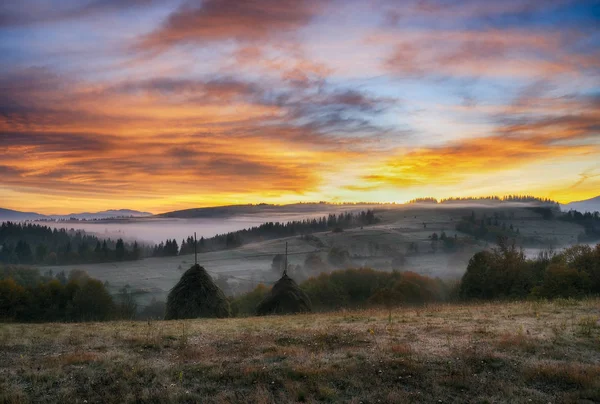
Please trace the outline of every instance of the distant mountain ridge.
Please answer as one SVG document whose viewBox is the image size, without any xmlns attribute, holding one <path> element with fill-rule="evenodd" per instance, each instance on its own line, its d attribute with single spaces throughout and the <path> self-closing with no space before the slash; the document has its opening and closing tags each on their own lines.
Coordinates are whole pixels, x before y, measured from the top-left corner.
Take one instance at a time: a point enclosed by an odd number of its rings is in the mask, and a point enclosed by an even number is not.
<svg viewBox="0 0 600 404">
<path fill-rule="evenodd" d="M 600 212 L 600 196 L 598 196 L 586 200 L 571 202 L 565 205 L 561 205 L 561 209 L 564 211 L 575 210 L 583 213 L 586 212 L 596 212 L 596 211 Z"/>
<path fill-rule="evenodd" d="M 24 212 L 15 210 L 0 208 L 0 221 L 43 220 L 66 220 L 70 219 L 83 220 L 92 220 L 116 218 L 139 217 L 188 218 L 220 218 L 236 215 L 256 214 L 268 212 L 273 213 L 313 213 L 317 211 L 332 209 L 341 207 L 354 208 L 381 205 L 377 203 L 357 203 L 339 204 L 315 203 L 300 203 L 284 205 L 266 204 L 247 204 L 197 208 L 174 211 L 155 215 L 149 212 L 126 209 L 114 209 L 97 212 L 90 212 L 74 213 L 63 215 L 46 215 L 34 212 Z M 600 195 L 586 200 L 572 202 L 560 205 L 562 211 L 576 210 L 582 212 L 591 212 L 600 211 Z"/>
<path fill-rule="evenodd" d="M 22 212 L 14 210 L 8 209 L 0 208 L 0 220 L 18 221 L 21 220 L 31 220 L 42 219 L 46 216 L 33 212 Z"/>
<path fill-rule="evenodd" d="M 129 217 L 144 217 L 153 216 L 153 213 L 139 211 L 135 210 L 125 209 L 108 210 L 97 212 L 93 212 L 73 213 L 65 215 L 46 215 L 33 212 L 24 212 L 8 209 L 0 208 L 0 221 L 11 221 L 34 220 L 66 220 L 70 219 L 85 220 L 103 219 Z"/>
<path fill-rule="evenodd" d="M 66 215 L 60 215 L 60 217 L 82 219 L 100 219 L 120 217 L 142 217 L 153 216 L 153 214 L 148 212 L 144 212 L 135 210 L 125 209 L 118 209 L 116 210 L 109 210 L 92 213 L 88 212 L 78 213 L 73 213 Z"/>
<path fill-rule="evenodd" d="M 156 215 L 156 217 L 171 218 L 224 218 L 236 215 L 246 215 L 270 213 L 275 214 L 314 214 L 327 211 L 338 212 L 340 208 L 350 210 L 376 206 L 381 204 L 367 202 L 363 203 L 332 204 L 322 202 L 316 203 L 300 203 L 280 205 L 262 203 L 258 204 L 231 205 L 211 207 L 194 208 L 162 213 Z"/>
</svg>

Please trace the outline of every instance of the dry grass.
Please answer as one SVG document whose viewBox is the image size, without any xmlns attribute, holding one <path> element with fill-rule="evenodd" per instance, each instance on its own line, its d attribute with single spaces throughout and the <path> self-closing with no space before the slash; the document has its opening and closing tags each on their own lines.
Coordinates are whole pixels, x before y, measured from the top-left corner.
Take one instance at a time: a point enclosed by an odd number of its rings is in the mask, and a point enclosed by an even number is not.
<svg viewBox="0 0 600 404">
<path fill-rule="evenodd" d="M 538 350 L 543 349 L 545 344 L 544 340 L 537 337 L 533 337 L 529 335 L 522 333 L 513 334 L 509 333 L 503 333 L 498 340 L 497 345 L 500 350 L 519 350 L 524 351 L 530 354 L 535 354 Z"/>
<path fill-rule="evenodd" d="M 600 401 L 600 299 L 577 301 L 535 302 L 471 305 L 441 305 L 422 308 L 403 308 L 392 311 L 391 321 L 387 310 L 375 310 L 257 318 L 194 320 L 163 322 L 124 322 L 77 324 L 0 324 L 0 403 L 43 402 L 210 402 L 219 403 L 242 402 L 449 402 L 572 403 Z"/>
</svg>

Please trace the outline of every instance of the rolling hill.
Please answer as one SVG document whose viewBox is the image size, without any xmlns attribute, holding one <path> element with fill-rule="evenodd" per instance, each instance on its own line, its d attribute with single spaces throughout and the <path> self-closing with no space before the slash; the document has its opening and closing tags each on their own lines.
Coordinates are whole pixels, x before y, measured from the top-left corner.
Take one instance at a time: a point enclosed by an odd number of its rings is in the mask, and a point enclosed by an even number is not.
<svg viewBox="0 0 600 404">
<path fill-rule="evenodd" d="M 93 212 L 73 213 L 65 215 L 46 215 L 33 212 L 24 212 L 8 209 L 0 208 L 0 221 L 46 220 L 66 220 L 70 219 L 83 220 L 91 220 L 115 218 L 126 217 L 145 217 L 152 216 L 152 213 L 126 209 L 108 210 L 97 212 Z"/>
<path fill-rule="evenodd" d="M 51 217 L 70 219 L 68 218 L 73 218 L 81 220 L 107 219 L 109 218 L 132 217 L 146 217 L 154 215 L 148 212 L 144 212 L 135 210 L 125 209 L 118 209 L 116 210 L 108 210 L 92 213 L 88 212 L 78 213 L 72 213 L 67 215 L 53 216 Z"/>
<path fill-rule="evenodd" d="M 232 205 L 211 207 L 196 208 L 167 212 L 157 215 L 157 217 L 174 218 L 225 218 L 238 215 L 270 214 L 275 215 L 283 214 L 306 215 L 334 213 L 338 213 L 345 210 L 364 210 L 378 206 L 382 207 L 387 205 L 369 204 L 370 203 L 359 204 L 340 204 L 318 203 L 300 203 L 283 205 L 263 204 Z"/>
<path fill-rule="evenodd" d="M 42 219 L 46 217 L 46 216 L 33 212 L 24 212 L 8 209 L 0 208 L 0 221 L 12 221 L 33 220 Z"/>
<path fill-rule="evenodd" d="M 583 213 L 586 212 L 596 212 L 596 211 L 600 212 L 600 196 L 599 196 L 585 200 L 572 202 L 564 205 L 561 205 L 561 209 L 564 211 L 575 210 Z"/>
<path fill-rule="evenodd" d="M 201 252 L 197 260 L 214 276 L 232 277 L 229 282 L 232 289 L 239 294 L 263 281 L 274 282 L 270 269 L 274 254 L 284 253 L 287 242 L 290 254 L 289 263 L 295 265 L 303 265 L 307 252 L 319 250 L 322 259 L 327 262 L 327 251 L 334 246 L 343 246 L 350 254 L 353 267 L 369 267 L 381 270 L 391 270 L 393 266 L 393 251 L 404 251 L 412 244 L 418 246 L 418 252 L 407 256 L 403 268 L 423 275 L 448 279 L 456 279 L 462 276 L 469 260 L 474 253 L 486 247 L 487 242 L 481 240 L 465 246 L 461 251 L 446 253 L 443 249 L 433 252 L 430 236 L 435 232 L 440 235 L 444 232 L 451 238 L 456 234 L 461 238 L 469 236 L 456 230 L 456 223 L 475 210 L 479 218 L 486 214 L 492 218 L 495 212 L 505 218 L 501 222 L 519 229 L 523 237 L 539 239 L 541 249 L 547 244 L 557 248 L 577 242 L 577 236 L 584 231 L 580 225 L 559 220 L 544 220 L 541 214 L 527 208 L 505 203 L 494 208 L 487 206 L 427 206 L 409 205 L 383 206 L 375 214 L 382 220 L 378 224 L 348 229 L 341 232 L 326 231 L 315 233 L 309 239 L 297 235 L 248 243 L 234 249 Z M 55 272 L 83 269 L 93 277 L 110 283 L 109 290 L 114 293 L 127 284 L 140 293 L 140 303 L 148 304 L 152 298 L 165 301 L 168 292 L 181 276 L 182 270 L 188 267 L 195 257 L 191 255 L 146 258 L 141 260 L 79 265 L 44 267 Z M 534 247 L 527 252 L 534 255 L 539 251 Z"/>
</svg>

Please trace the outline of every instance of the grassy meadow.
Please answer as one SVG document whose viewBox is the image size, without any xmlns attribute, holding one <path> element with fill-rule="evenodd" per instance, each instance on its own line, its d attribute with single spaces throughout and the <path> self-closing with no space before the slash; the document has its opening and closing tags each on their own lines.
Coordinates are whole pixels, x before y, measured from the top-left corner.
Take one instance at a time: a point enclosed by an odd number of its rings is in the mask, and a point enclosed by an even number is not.
<svg viewBox="0 0 600 404">
<path fill-rule="evenodd" d="M 600 299 L 594 299 L 457 305 L 432 305 L 421 307 L 338 312 L 322 314 L 207 320 L 62 324 L 0 324 L 0 403 L 42 402 L 96 403 L 125 402 L 198 402 L 217 403 L 326 402 L 545 403 L 591 403 L 600 401 Z"/>
</svg>

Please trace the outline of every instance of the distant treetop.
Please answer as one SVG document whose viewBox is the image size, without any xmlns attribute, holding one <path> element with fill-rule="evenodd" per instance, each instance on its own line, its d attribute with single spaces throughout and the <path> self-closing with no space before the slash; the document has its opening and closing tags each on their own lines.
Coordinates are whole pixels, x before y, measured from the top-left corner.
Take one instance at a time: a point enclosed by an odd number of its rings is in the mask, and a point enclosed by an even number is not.
<svg viewBox="0 0 600 404">
<path fill-rule="evenodd" d="M 437 204 L 438 202 L 439 201 L 435 198 L 429 197 L 425 197 L 423 198 L 416 198 L 411 200 L 406 203 L 408 204 L 427 203 Z"/>
<path fill-rule="evenodd" d="M 439 203 L 442 204 L 446 203 L 467 202 L 494 201 L 492 202 L 523 202 L 538 203 L 546 205 L 552 205 L 559 206 L 558 202 L 547 198 L 542 198 L 530 195 L 509 195 L 501 196 L 489 195 L 491 196 L 471 197 L 451 197 L 438 200 L 435 198 L 430 197 L 416 198 L 407 202 L 407 204 L 428 203 L 435 204 Z"/>
</svg>

